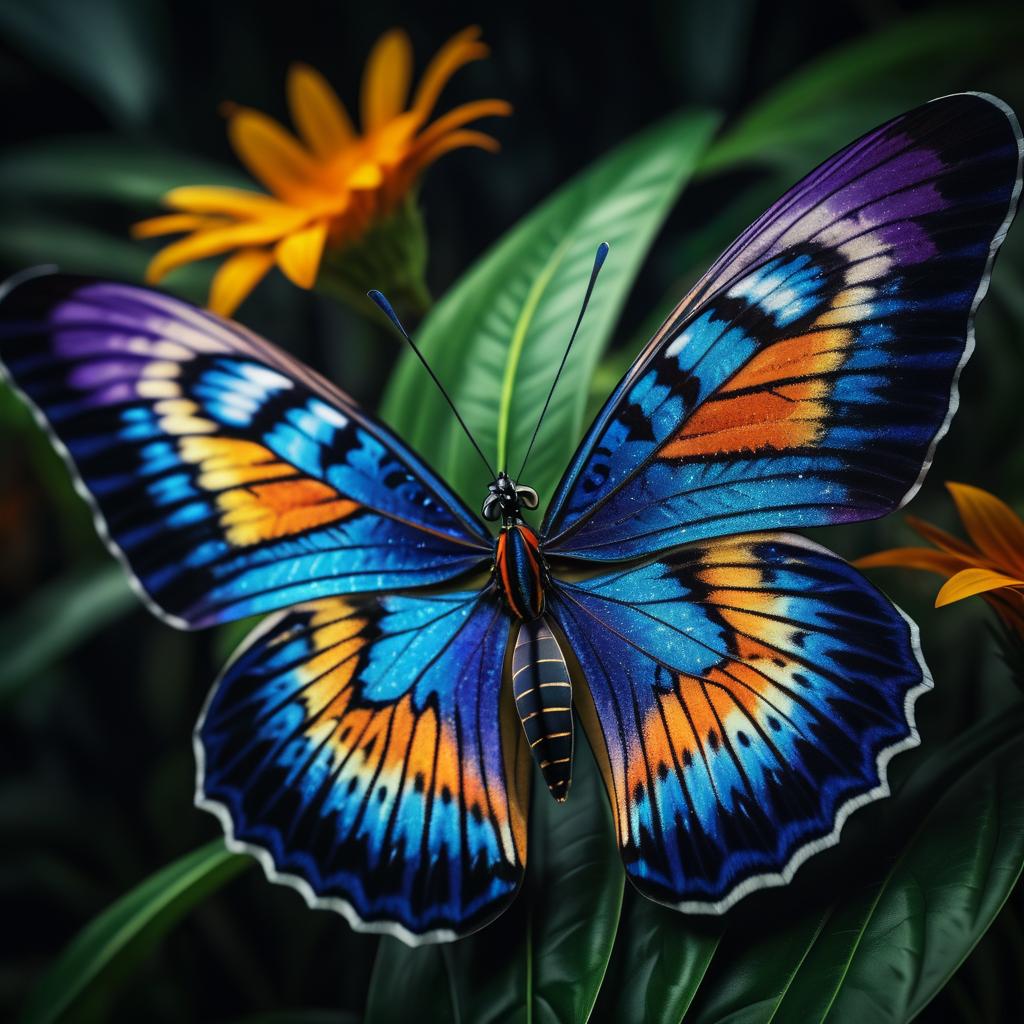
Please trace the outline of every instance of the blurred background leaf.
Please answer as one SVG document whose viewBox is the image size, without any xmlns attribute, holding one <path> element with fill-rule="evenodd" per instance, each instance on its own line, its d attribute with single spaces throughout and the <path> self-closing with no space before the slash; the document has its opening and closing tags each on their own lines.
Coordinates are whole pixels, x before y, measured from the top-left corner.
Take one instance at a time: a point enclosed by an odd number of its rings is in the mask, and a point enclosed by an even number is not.
<svg viewBox="0 0 1024 1024">
<path fill-rule="evenodd" d="M 702 173 L 709 174 L 740 164 L 769 165 L 796 175 L 834 150 L 836 139 L 856 137 L 868 128 L 929 98 L 942 79 L 952 81 L 976 69 L 981 61 L 1013 61 L 1024 27 L 1024 12 L 1014 7 L 986 9 L 984 14 L 967 6 L 925 14 L 836 50 L 804 67 L 762 98 L 712 147 L 701 167 Z"/>
<path fill-rule="evenodd" d="M 73 1003 L 87 1000 L 92 994 L 96 999 L 88 1013 L 95 1014 L 111 995 L 111 979 L 126 974 L 181 917 L 208 895 L 250 865 L 252 860 L 228 852 L 222 841 L 217 840 L 161 870 L 120 899 L 85 928 L 40 981 L 21 1018 L 24 1024 L 50 1024 L 66 1016 Z M 106 981 L 105 992 L 96 993 L 100 981 Z"/>
<path fill-rule="evenodd" d="M 139 601 L 119 564 L 110 562 L 76 570 L 38 590 L 23 607 L 0 623 L 0 648 L 4 653 L 0 668 L 0 701 L 9 699 L 17 693 L 18 688 L 29 684 L 55 662 L 73 652 L 79 641 L 102 629 Z"/>
<path fill-rule="evenodd" d="M 140 207 L 157 205 L 165 193 L 174 187 L 196 184 L 209 184 L 253 188 L 254 184 L 241 171 L 211 161 L 180 153 L 163 146 L 100 136 L 47 139 L 7 150 L 0 160 L 0 191 L 12 191 L 46 205 L 77 200 L 118 203 Z"/>
<path fill-rule="evenodd" d="M 0 5 L 0 28 L 22 51 L 91 95 L 113 121 L 128 127 L 140 127 L 156 114 L 167 84 L 160 56 L 159 35 L 166 9 L 162 4 L 143 0 L 92 0 L 87 4 L 68 3 L 63 0 L 35 0 L 28 4 L 13 0 L 1 0 Z"/>
</svg>

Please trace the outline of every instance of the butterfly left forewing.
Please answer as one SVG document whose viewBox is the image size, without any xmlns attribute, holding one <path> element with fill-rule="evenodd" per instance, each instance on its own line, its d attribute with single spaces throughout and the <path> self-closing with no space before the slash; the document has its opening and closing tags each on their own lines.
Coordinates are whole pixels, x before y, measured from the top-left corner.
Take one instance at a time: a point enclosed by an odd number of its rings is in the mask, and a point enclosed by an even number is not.
<svg viewBox="0 0 1024 1024">
<path fill-rule="evenodd" d="M 150 607 L 177 626 L 203 626 L 260 613 L 323 596 L 429 585 L 449 580 L 484 562 L 490 540 L 474 517 L 422 461 L 339 390 L 284 353 L 240 327 L 157 292 L 125 285 L 54 275 L 22 282 L 0 304 L 0 354 L 7 376 L 32 405 L 70 465 L 95 512 L 100 533 L 133 576 Z"/>
<path fill-rule="evenodd" d="M 195 734 L 199 773 L 197 802 L 220 817 L 234 847 L 256 854 L 271 877 L 299 889 L 313 905 L 339 910 L 359 929 L 388 932 L 413 943 L 450 939 L 479 928 L 513 899 L 524 871 L 528 757 L 519 728 L 501 691 L 509 623 L 494 595 L 456 594 L 323 600 L 269 618 L 233 659 L 212 692 Z"/>
<path fill-rule="evenodd" d="M 576 583 L 557 583 L 548 606 L 571 646 L 587 685 L 576 706 L 603 772 L 627 875 L 646 895 L 686 911 L 722 913 L 749 891 L 788 882 L 809 855 L 834 843 L 849 812 L 888 793 L 887 766 L 893 754 L 917 744 L 913 703 L 931 684 L 912 624 L 859 574 L 831 553 L 796 536 L 761 534 L 697 543 L 646 563 Z"/>
</svg>

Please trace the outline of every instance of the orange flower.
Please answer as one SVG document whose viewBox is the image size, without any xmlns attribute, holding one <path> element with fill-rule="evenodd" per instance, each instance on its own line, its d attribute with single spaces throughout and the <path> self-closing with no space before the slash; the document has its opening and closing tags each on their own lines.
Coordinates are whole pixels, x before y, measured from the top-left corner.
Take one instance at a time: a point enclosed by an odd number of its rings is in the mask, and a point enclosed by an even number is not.
<svg viewBox="0 0 1024 1024">
<path fill-rule="evenodd" d="M 971 543 L 963 541 L 932 525 L 908 516 L 907 521 L 918 534 L 934 545 L 934 549 L 911 547 L 892 549 L 856 560 L 853 564 L 861 568 L 897 566 L 927 570 L 948 578 L 936 597 L 935 606 L 940 607 L 980 594 L 996 611 L 1007 626 L 1024 636 L 1024 521 L 1003 501 L 982 489 L 964 484 L 946 483 Z"/>
<path fill-rule="evenodd" d="M 371 229 L 397 211 L 429 164 L 453 149 L 475 147 L 494 152 L 500 147 L 492 136 L 464 127 L 481 117 L 509 115 L 510 105 L 496 98 L 463 104 L 428 124 L 444 86 L 460 67 L 488 55 L 477 28 L 467 28 L 448 41 L 429 64 L 406 110 L 412 76 L 412 47 L 404 30 L 391 30 L 379 39 L 368 58 L 362 78 L 359 134 L 336 93 L 317 71 L 300 63 L 289 68 L 286 94 L 298 138 L 271 117 L 249 108 L 229 107 L 228 139 L 242 162 L 269 193 L 215 186 L 190 186 L 173 189 L 162 200 L 172 213 L 141 221 L 132 230 L 137 239 L 187 232 L 187 236 L 160 249 L 148 266 L 146 280 L 155 284 L 175 267 L 231 252 L 214 277 L 209 298 L 210 309 L 229 316 L 275 264 L 296 285 L 307 290 L 315 285 L 325 250 L 340 251 L 364 239 Z"/>
</svg>

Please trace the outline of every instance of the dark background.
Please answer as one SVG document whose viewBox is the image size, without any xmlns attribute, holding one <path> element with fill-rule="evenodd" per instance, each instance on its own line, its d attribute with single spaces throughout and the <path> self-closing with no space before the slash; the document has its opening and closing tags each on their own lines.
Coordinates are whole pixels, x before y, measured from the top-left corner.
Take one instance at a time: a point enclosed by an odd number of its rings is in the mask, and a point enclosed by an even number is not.
<svg viewBox="0 0 1024 1024">
<path fill-rule="evenodd" d="M 33 39 L 17 3 L 0 3 L 0 117 L 7 156 L 47 140 L 86 135 L 181 152 L 233 165 L 217 104 L 228 98 L 285 117 L 283 86 L 288 63 L 301 58 L 323 71 L 353 110 L 364 58 L 381 31 L 400 24 L 413 36 L 418 71 L 448 36 L 468 24 L 481 23 L 493 57 L 460 72 L 444 95 L 441 108 L 490 95 L 512 101 L 515 115 L 489 124 L 504 146 L 498 157 L 467 150 L 447 157 L 428 174 L 422 194 L 431 246 L 429 285 L 439 295 L 481 252 L 560 183 L 633 133 L 685 105 L 709 104 L 733 120 L 797 69 L 856 38 L 877 34 L 933 5 L 872 0 L 852 4 L 718 0 L 714 3 L 633 2 L 619 5 L 342 3 L 261 5 L 234 0 L 123 4 L 36 0 L 51 31 L 78 55 L 74 60 Z M 26 681 L 0 687 L 0 950 L 0 1017 L 21 1003 L 34 980 L 87 921 L 156 868 L 219 834 L 215 820 L 192 808 L 191 729 L 204 695 L 231 643 L 227 636 L 176 634 L 138 608 L 80 641 Z M 294 1005 L 362 1008 L 377 939 L 353 935 L 340 917 L 307 911 L 298 897 L 251 871 L 198 909 L 136 971 L 109 1012 L 116 1021 L 227 1020 L 254 1011 Z M 26 627 L 30 597 L 104 561 L 86 515 L 36 433 L 8 408 L 0 452 L 0 605 L 8 616 L 0 637 L 11 643 Z M 1021 351 L 1018 262 L 1010 266 L 979 327 L 998 339 L 964 377 L 964 407 L 914 511 L 950 524 L 942 479 L 965 479 L 1018 501 L 1024 494 L 1019 424 Z M 129 223 L 156 211 L 152 205 L 41 195 L 0 160 L 0 263 L 6 272 L 55 257 L 65 266 L 130 277 L 146 262 L 143 248 L 125 241 Z M 261 288 L 239 316 L 328 372 L 372 408 L 398 350 L 384 333 L 276 280 Z M 663 233 L 627 307 L 617 345 L 637 347 L 636 332 L 694 269 L 682 240 L 698 235 L 765 175 L 746 169 L 710 179 L 689 190 Z M 981 607 L 941 620 L 929 606 L 935 582 L 892 577 L 894 595 L 917 617 L 946 671 L 997 662 Z M 875 83 L 900 108 L 961 87 L 1020 89 L 1018 39 L 1006 48 L 926 81 L 889 79 Z M 80 56 L 124 68 L 127 103 L 106 103 L 74 67 Z M 894 517 L 891 525 L 849 530 L 828 542 L 850 556 L 910 538 Z M 1019 993 L 1019 978 L 1002 942 L 983 947 L 990 983 Z M 69 224 L 88 232 L 70 255 L 48 250 L 49 228 Z M 814 165 L 801 151 L 774 170 L 780 188 Z M 951 721 L 984 698 L 966 686 L 943 715 Z M 58 601 L 35 626 L 42 634 L 67 612 Z M 110 10 L 118 10 L 133 28 L 129 34 L 111 30 Z M 978 985 L 969 966 L 958 984 L 967 992 Z M 820 157 L 850 140 L 840 134 Z M 935 1004 L 939 1020 L 952 1004 Z"/>
</svg>

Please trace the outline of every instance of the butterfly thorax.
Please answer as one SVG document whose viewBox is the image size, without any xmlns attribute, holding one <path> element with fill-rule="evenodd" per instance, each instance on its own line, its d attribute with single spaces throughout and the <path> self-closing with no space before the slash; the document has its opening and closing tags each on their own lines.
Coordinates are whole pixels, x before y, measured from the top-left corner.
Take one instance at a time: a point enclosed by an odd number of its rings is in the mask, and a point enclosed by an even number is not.
<svg viewBox="0 0 1024 1024">
<path fill-rule="evenodd" d="M 501 529 L 495 544 L 495 554 L 492 575 L 508 609 L 517 618 L 528 621 L 540 616 L 544 609 L 544 592 L 548 579 L 547 569 L 536 532 L 521 519 L 521 508 L 537 508 L 538 496 L 532 488 L 516 484 L 505 472 L 501 472 L 490 485 L 481 510 L 484 518 L 491 521 L 501 520 Z"/>
<path fill-rule="evenodd" d="M 531 527 L 520 519 L 509 523 L 504 523 L 496 540 L 493 573 L 493 578 L 509 611 L 519 619 L 529 621 L 543 614 L 545 603 L 545 592 L 548 582 L 548 570 L 540 548 L 539 538 Z"/>
</svg>

